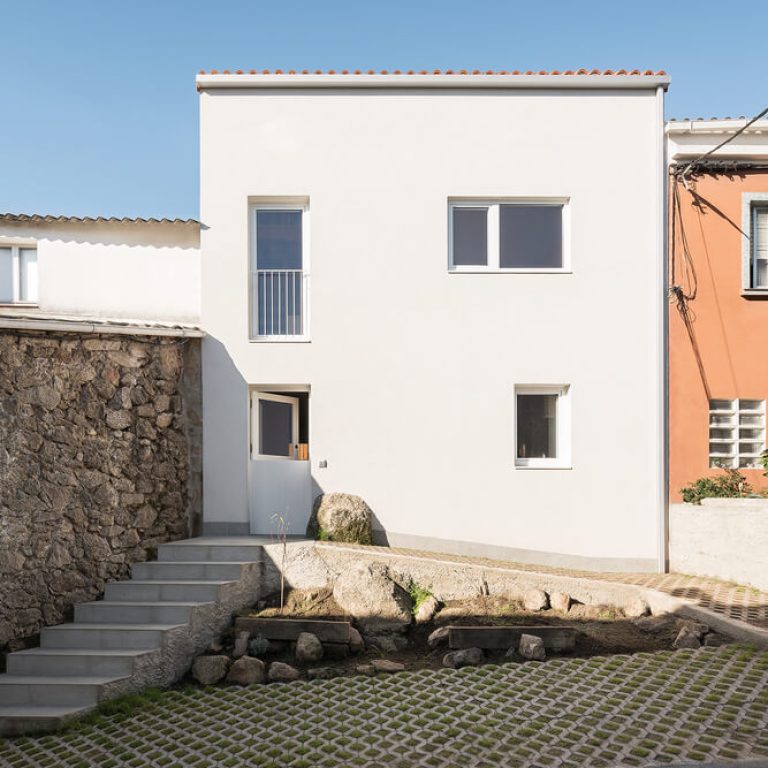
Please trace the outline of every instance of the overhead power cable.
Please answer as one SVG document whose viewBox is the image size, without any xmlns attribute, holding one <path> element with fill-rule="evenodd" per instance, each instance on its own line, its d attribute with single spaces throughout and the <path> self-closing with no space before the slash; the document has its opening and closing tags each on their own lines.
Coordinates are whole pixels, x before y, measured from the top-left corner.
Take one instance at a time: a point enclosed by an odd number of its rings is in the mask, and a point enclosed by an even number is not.
<svg viewBox="0 0 768 768">
<path fill-rule="evenodd" d="M 750 126 L 768 113 L 768 106 L 752 118 L 743 126 L 715 147 L 689 162 L 679 174 L 684 180 L 687 174 L 689 174 L 694 167 L 732 141 Z"/>
</svg>

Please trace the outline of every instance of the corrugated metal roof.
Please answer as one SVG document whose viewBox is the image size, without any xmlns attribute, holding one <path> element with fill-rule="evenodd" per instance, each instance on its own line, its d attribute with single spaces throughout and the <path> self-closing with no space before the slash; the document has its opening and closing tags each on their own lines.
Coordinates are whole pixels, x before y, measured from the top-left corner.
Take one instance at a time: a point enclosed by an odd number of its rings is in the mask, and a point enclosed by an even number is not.
<svg viewBox="0 0 768 768">
<path fill-rule="evenodd" d="M 0 213 L 0 222 L 10 222 L 37 224 L 52 223 L 113 224 L 158 224 L 167 225 L 200 226 L 200 222 L 194 219 L 183 219 L 128 217 L 100 217 L 57 216 L 42 214 L 32 214 Z"/>
</svg>

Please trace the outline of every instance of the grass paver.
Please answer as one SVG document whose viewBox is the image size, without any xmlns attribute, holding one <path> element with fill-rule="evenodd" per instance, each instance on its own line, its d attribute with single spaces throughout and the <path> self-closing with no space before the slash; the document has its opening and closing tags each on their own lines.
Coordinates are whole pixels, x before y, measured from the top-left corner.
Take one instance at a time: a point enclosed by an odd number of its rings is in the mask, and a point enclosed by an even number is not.
<svg viewBox="0 0 768 768">
<path fill-rule="evenodd" d="M 135 709 L 112 707 L 59 733 L 0 741 L 0 768 L 124 766 L 223 766 L 248 765 L 287 768 L 314 766 L 371 768 L 381 765 L 440 768 L 459 765 L 501 768 L 546 768 L 550 766 L 653 765 L 673 759 L 700 761 L 768 758 L 768 652 L 731 644 L 720 648 L 519 664 L 496 665 L 458 670 L 424 670 L 387 675 L 232 688 L 178 689 L 152 695 Z"/>
</svg>

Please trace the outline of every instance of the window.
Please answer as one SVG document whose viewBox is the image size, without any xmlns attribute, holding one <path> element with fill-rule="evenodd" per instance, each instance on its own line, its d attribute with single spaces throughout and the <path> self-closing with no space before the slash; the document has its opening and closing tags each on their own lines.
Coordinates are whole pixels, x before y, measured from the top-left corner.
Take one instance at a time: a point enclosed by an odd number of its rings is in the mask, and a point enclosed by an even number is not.
<svg viewBox="0 0 768 768">
<path fill-rule="evenodd" d="M 518 467 L 547 468 L 566 468 L 570 466 L 570 429 L 569 388 L 563 386 L 537 387 L 517 387 L 515 393 L 516 403 L 515 407 L 516 419 L 515 462 Z"/>
<path fill-rule="evenodd" d="M 761 454 L 765 449 L 765 401 L 749 399 L 730 400 L 726 399 L 714 399 L 710 401 L 709 422 L 709 467 L 714 468 L 757 468 L 761 466 L 759 460 Z"/>
<path fill-rule="evenodd" d="M 750 289 L 768 290 L 768 205 L 761 205 L 753 204 L 751 222 L 751 240 Z"/>
<path fill-rule="evenodd" d="M 15 303 L 36 304 L 38 300 L 37 271 L 37 251 L 35 247 L 13 246 L 0 245 L 0 303 Z"/>
<path fill-rule="evenodd" d="M 265 340 L 279 340 L 302 339 L 307 336 L 307 284 L 308 278 L 306 253 L 308 213 L 305 206 L 289 205 L 260 205 L 253 208 L 251 221 L 252 235 L 251 280 L 251 338 Z"/>
<path fill-rule="evenodd" d="M 451 271 L 529 271 L 534 272 L 567 271 L 564 241 L 564 222 L 566 207 L 564 201 L 529 202 L 456 201 L 449 203 L 450 237 L 449 263 Z"/>
</svg>

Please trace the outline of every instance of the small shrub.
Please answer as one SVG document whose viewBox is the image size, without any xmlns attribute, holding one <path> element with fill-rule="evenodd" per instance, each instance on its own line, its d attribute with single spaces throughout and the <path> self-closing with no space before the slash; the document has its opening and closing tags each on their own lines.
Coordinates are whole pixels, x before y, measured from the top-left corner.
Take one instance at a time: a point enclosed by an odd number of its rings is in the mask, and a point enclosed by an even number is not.
<svg viewBox="0 0 768 768">
<path fill-rule="evenodd" d="M 762 453 L 760 458 L 760 462 L 764 470 L 763 474 L 768 478 L 768 449 Z"/>
<path fill-rule="evenodd" d="M 415 583 L 416 582 L 411 582 L 409 588 L 409 592 L 413 602 L 412 609 L 412 613 L 415 615 L 420 607 L 432 594 L 430 590 Z"/>
<path fill-rule="evenodd" d="M 688 503 L 699 504 L 703 498 L 740 498 L 751 494 L 754 490 L 744 475 L 734 469 L 724 468 L 722 475 L 701 478 L 681 489 L 683 501 Z"/>
<path fill-rule="evenodd" d="M 322 541 L 329 541 L 330 537 L 327 531 L 322 527 L 318 527 L 317 540 Z"/>
</svg>

